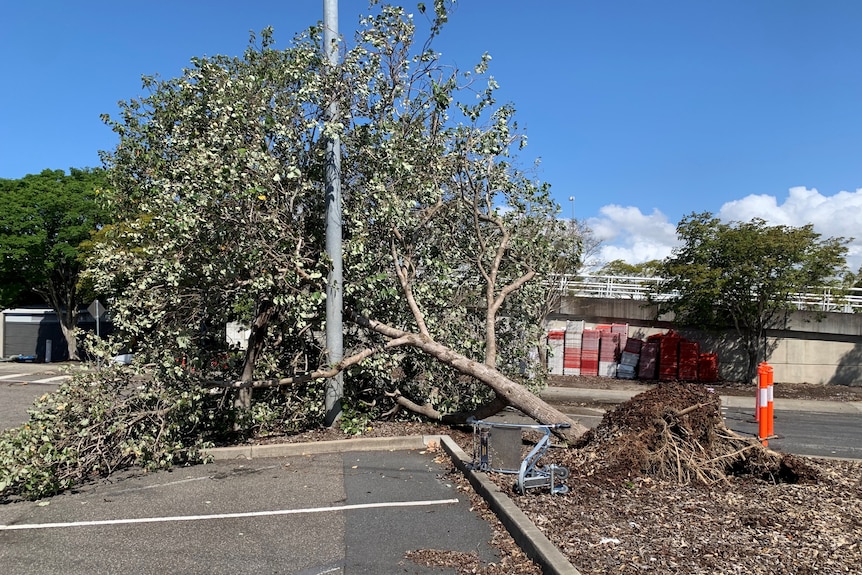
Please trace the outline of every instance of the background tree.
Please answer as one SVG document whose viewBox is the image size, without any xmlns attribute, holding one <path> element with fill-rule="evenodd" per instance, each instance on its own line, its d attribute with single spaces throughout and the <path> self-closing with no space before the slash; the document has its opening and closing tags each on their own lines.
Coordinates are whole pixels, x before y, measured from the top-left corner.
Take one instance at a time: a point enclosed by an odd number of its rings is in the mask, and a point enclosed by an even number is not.
<svg viewBox="0 0 862 575">
<path fill-rule="evenodd" d="M 398 7 L 380 6 L 365 20 L 339 66 L 331 67 L 320 55 L 320 29 L 309 29 L 284 50 L 275 50 L 269 30 L 239 58 L 197 58 L 181 78 L 167 81 L 146 80 L 151 95 L 125 104 L 119 120 L 106 119 L 121 138 L 117 149 L 104 157 L 114 179 L 109 205 L 126 219 L 110 229 L 92 263 L 92 277 L 101 289 L 113 289 L 114 322 L 129 340 L 137 340 L 143 360 L 161 366 L 164 377 L 191 377 L 176 364 L 184 356 L 206 367 L 220 349 L 219 327 L 232 318 L 252 326 L 248 349 L 234 370 L 220 376 L 223 384 L 240 389 L 277 388 L 257 400 L 276 397 L 282 417 L 307 422 L 319 416 L 320 380 L 338 370 L 351 369 L 346 392 L 350 413 L 364 405 L 382 409 L 386 398 L 434 417 L 487 405 L 491 411 L 511 402 L 541 420 L 570 421 L 519 384 L 541 327 L 536 314 L 549 288 L 536 280 L 559 261 L 562 228 L 544 184 L 532 182 L 513 164 L 514 153 L 523 143 L 510 106 L 494 107 L 494 79 L 486 76 L 487 57 L 466 74 L 443 66 L 428 42 L 416 50 L 414 22 Z M 322 344 L 325 261 L 323 245 L 322 134 L 338 133 L 343 145 L 345 307 L 352 324 L 346 333 L 345 358 L 338 366 L 325 366 Z M 432 40 L 447 17 L 441 2 L 429 26 Z M 338 99 L 341 117 L 329 119 L 325 113 L 332 98 Z M 199 383 L 212 384 L 215 380 L 198 370 Z M 461 105 L 455 96 L 465 92 L 472 102 Z"/>
<path fill-rule="evenodd" d="M 579 251 L 578 262 L 574 272 L 568 272 L 577 274 L 590 273 L 602 265 L 602 261 L 599 256 L 603 242 L 585 220 L 575 220 L 574 226 L 570 228 L 577 244 Z"/>
<path fill-rule="evenodd" d="M 821 239 L 810 224 L 802 227 L 770 226 L 762 219 L 754 219 L 749 222 L 723 223 L 709 213 L 687 215 L 677 226 L 677 234 L 682 244 L 661 264 L 660 275 L 667 280 L 657 289 L 658 293 L 679 293 L 678 297 L 668 301 L 657 301 L 660 314 L 670 310 L 675 313 L 675 322 L 710 329 L 732 328 L 740 338 L 747 354 L 746 381 L 755 378 L 758 362 L 768 359 L 766 330 L 779 326 L 786 313 L 793 309 L 792 294 L 838 281 L 845 266 L 846 240 L 842 238 Z"/>
<path fill-rule="evenodd" d="M 855 274 L 850 272 L 846 273 L 845 280 L 846 287 L 851 288 L 862 288 L 862 266 Z"/>
<path fill-rule="evenodd" d="M 56 312 L 67 347 L 66 353 L 69 360 L 79 360 L 76 330 L 79 307 L 82 303 L 79 297 L 79 277 L 92 233 L 105 223 L 105 216 L 95 199 L 105 184 L 104 170 L 82 170 L 72 169 L 68 175 L 61 170 L 46 170 L 37 175 L 28 175 L 18 180 L 0 179 L 0 287 L 0 308 L 23 303 L 34 293 Z"/>
<path fill-rule="evenodd" d="M 651 260 L 635 264 L 631 264 L 622 260 L 614 260 L 604 265 L 597 273 L 601 275 L 626 276 L 643 277 L 654 277 L 660 273 L 662 262 L 659 260 Z"/>
</svg>

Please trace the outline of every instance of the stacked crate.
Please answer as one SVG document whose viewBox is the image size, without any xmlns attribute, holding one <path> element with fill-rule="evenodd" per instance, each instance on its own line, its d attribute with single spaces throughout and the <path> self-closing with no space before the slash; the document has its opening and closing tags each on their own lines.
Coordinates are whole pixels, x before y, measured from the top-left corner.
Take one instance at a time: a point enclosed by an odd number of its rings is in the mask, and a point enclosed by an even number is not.
<svg viewBox="0 0 862 575">
<path fill-rule="evenodd" d="M 577 321 L 568 321 L 566 325 L 564 351 L 564 375 L 578 376 L 581 375 L 581 358 L 582 334 L 586 323 L 582 320 Z"/>
<path fill-rule="evenodd" d="M 638 379 L 653 380 L 657 378 L 658 361 L 659 351 L 659 341 L 650 339 L 642 344 L 639 360 L 638 369 Z"/>
<path fill-rule="evenodd" d="M 620 343 L 620 334 L 609 331 L 602 331 L 600 337 L 598 375 L 605 377 L 616 377 L 619 357 Z"/>
<path fill-rule="evenodd" d="M 718 381 L 718 356 L 714 353 L 702 353 L 699 355 L 698 368 L 698 373 L 699 381 L 709 383 Z"/>
<path fill-rule="evenodd" d="M 673 381 L 673 380 L 713 382 L 718 380 L 718 356 L 713 353 L 705 354 L 700 352 L 700 343 L 688 340 L 673 331 L 649 336 L 646 341 L 640 344 L 640 354 L 637 366 L 637 378 L 645 380 Z M 627 352 L 633 351 L 628 344 L 621 359 L 622 364 L 630 363 L 632 359 Z M 638 340 L 629 339 L 633 342 Z"/>
<path fill-rule="evenodd" d="M 548 370 L 551 375 L 563 375 L 564 371 L 564 355 L 565 329 L 561 329 L 556 326 L 549 326 L 547 340 L 549 350 L 548 363 Z"/>
<path fill-rule="evenodd" d="M 637 369 L 640 358 L 641 349 L 643 344 L 642 340 L 634 338 L 627 338 L 621 354 L 620 361 L 617 371 L 617 377 L 621 379 L 635 379 L 637 374 Z"/>
<path fill-rule="evenodd" d="M 678 378 L 679 362 L 680 337 L 672 331 L 659 337 L 659 356 L 658 369 L 660 381 L 671 381 Z"/>
<path fill-rule="evenodd" d="M 597 330 L 585 329 L 582 334 L 581 361 L 581 375 L 588 376 L 596 376 L 599 372 L 599 354 L 600 336 L 601 332 Z"/>
<path fill-rule="evenodd" d="M 553 320 L 547 323 L 547 338 L 549 350 L 548 369 L 551 375 L 616 377 L 622 379 L 634 379 L 670 381 L 675 380 L 713 382 L 718 380 L 718 358 L 716 353 L 700 353 L 700 344 L 683 338 L 673 331 L 649 336 L 646 341 L 628 337 L 628 324 L 600 324 L 594 329 L 586 329 L 584 320 L 568 321 Z"/>
<path fill-rule="evenodd" d="M 698 369 L 700 350 L 698 342 L 681 339 L 679 345 L 679 355 L 678 376 L 680 380 L 687 381 L 698 381 Z"/>
<path fill-rule="evenodd" d="M 625 349 L 627 343 L 628 337 L 628 323 L 624 324 L 612 324 L 611 328 L 611 332 L 614 333 L 619 334 L 619 349 L 621 350 Z"/>
</svg>

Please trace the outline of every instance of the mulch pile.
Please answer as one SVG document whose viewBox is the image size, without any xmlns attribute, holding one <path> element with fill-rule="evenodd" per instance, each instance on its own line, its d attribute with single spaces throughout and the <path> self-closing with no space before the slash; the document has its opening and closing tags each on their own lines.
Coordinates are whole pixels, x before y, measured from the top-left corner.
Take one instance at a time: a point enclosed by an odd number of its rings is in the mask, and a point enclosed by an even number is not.
<svg viewBox="0 0 862 575">
<path fill-rule="evenodd" d="M 800 459 L 788 454 L 780 454 L 766 448 L 755 438 L 741 436 L 726 427 L 723 421 L 719 396 L 700 385 L 669 382 L 639 394 L 606 413 L 600 425 L 583 436 L 574 450 L 569 450 L 568 466 L 582 476 L 593 476 L 612 481 L 641 477 L 707 485 L 727 482 L 729 477 L 753 477 L 777 483 L 816 482 L 817 472 Z"/>
</svg>

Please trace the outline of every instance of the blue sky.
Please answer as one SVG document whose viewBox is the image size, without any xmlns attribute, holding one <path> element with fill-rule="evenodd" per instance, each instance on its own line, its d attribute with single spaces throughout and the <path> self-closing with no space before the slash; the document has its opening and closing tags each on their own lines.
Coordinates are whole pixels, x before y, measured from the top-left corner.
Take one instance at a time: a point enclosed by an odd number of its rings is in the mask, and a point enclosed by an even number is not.
<svg viewBox="0 0 862 575">
<path fill-rule="evenodd" d="M 855 237 L 849 261 L 855 272 L 862 264 L 862 44 L 859 40 L 862 5 L 858 0 L 576 0 L 568 1 L 460 0 L 436 47 L 445 62 L 469 69 L 486 50 L 492 56 L 491 71 L 500 85 L 499 100 L 513 102 L 530 144 L 520 155 L 525 167 L 540 158 L 539 178 L 549 182 L 565 216 L 584 220 L 604 242 L 597 260 L 623 259 L 633 262 L 666 256 L 673 245 L 675 224 L 686 214 L 708 210 L 728 220 L 747 220 L 756 215 L 776 224 L 799 225 L 810 223 L 824 236 Z M 322 18 L 322 0 L 153 0 L 146 2 L 30 0 L 0 6 L 0 178 L 17 178 L 46 169 L 99 166 L 98 150 L 110 150 L 117 141 L 98 115 L 117 113 L 116 102 L 142 95 L 140 75 L 178 76 L 193 56 L 242 53 L 251 31 L 272 25 L 279 45 L 287 45 L 294 34 Z M 367 0 L 340 0 L 339 29 L 348 39 L 361 13 L 367 12 Z M 415 13 L 415 0 L 400 3 Z"/>
</svg>

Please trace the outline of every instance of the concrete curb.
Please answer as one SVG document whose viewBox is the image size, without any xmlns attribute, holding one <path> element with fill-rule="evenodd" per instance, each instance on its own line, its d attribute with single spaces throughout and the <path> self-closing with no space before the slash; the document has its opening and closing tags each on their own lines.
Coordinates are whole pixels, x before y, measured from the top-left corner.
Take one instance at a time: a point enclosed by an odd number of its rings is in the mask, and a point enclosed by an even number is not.
<svg viewBox="0 0 862 575">
<path fill-rule="evenodd" d="M 361 438 L 327 441 L 299 443 L 284 443 L 264 445 L 235 446 L 215 448 L 206 450 L 204 454 L 212 456 L 214 460 L 227 460 L 240 458 L 249 459 L 271 457 L 277 457 L 300 456 L 313 454 L 340 453 L 348 451 L 376 451 L 424 449 L 427 445 L 427 438 L 435 436 L 402 436 L 404 437 Z"/>
<path fill-rule="evenodd" d="M 477 473 L 470 468 L 470 458 L 449 435 L 425 435 L 388 438 L 367 438 L 287 444 L 236 446 L 208 449 L 203 454 L 217 460 L 249 459 L 271 457 L 282 457 L 354 451 L 384 451 L 424 449 L 433 443 L 440 445 L 455 465 L 465 476 L 479 495 L 485 500 L 515 541 L 528 556 L 541 566 L 544 575 L 581 575 L 559 550 L 530 520 L 505 493 L 483 473 Z"/>
</svg>

